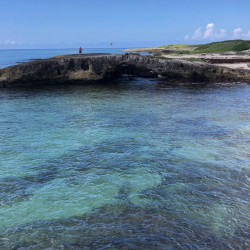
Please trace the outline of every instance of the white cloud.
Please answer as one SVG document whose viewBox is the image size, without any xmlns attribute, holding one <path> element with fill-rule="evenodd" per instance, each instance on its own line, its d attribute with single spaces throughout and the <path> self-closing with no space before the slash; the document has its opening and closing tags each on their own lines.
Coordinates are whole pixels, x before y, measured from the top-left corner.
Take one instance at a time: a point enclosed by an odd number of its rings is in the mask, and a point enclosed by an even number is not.
<svg viewBox="0 0 250 250">
<path fill-rule="evenodd" d="M 226 35 L 226 30 L 224 29 L 220 29 L 217 33 L 215 29 L 215 24 L 213 23 L 208 23 L 205 30 L 203 33 L 202 28 L 197 28 L 192 36 L 187 35 L 185 36 L 185 40 L 189 40 L 190 39 L 195 40 L 199 40 L 204 39 L 204 40 L 208 39 L 212 40 L 221 39 L 225 37 Z"/>
<path fill-rule="evenodd" d="M 220 39 L 224 38 L 226 35 L 226 30 L 224 29 L 220 29 L 220 31 L 219 32 L 214 34 L 215 38 Z"/>
<path fill-rule="evenodd" d="M 237 28 L 233 30 L 233 38 L 240 38 L 243 34 L 243 30 L 241 28 Z"/>
<path fill-rule="evenodd" d="M 237 28 L 233 30 L 233 39 L 246 39 L 250 38 L 250 31 L 244 32 L 245 31 L 241 28 Z"/>
<path fill-rule="evenodd" d="M 232 33 L 231 34 L 227 34 L 227 32 L 225 29 L 221 29 L 217 31 L 214 23 L 209 23 L 209 25 L 208 23 L 204 32 L 203 33 L 202 28 L 199 28 L 195 30 L 193 35 L 187 35 L 185 36 L 185 40 L 202 40 L 200 39 L 208 40 L 220 40 L 226 37 L 233 39 L 249 39 L 250 37 L 250 30 L 246 31 L 246 32 L 241 28 L 239 27 L 234 29 Z"/>
<path fill-rule="evenodd" d="M 201 33 L 202 28 L 197 28 L 199 29 L 196 29 L 193 36 L 192 37 L 193 40 L 196 40 L 202 37 L 202 31 Z"/>
<path fill-rule="evenodd" d="M 207 25 L 206 30 L 203 36 L 205 40 L 206 39 L 212 37 L 214 32 L 214 25 L 215 27 L 214 23 L 211 23 Z"/>
</svg>

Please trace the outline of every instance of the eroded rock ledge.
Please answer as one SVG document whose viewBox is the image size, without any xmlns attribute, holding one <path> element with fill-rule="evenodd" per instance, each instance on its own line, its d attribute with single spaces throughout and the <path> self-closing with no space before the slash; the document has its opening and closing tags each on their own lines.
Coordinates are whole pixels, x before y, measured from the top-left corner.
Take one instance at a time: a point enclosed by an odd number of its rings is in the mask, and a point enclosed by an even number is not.
<svg viewBox="0 0 250 250">
<path fill-rule="evenodd" d="M 53 57 L 48 59 L 33 61 L 2 69 L 0 69 L 0 87 L 29 86 L 47 84 L 59 84 L 76 82 L 83 83 L 118 77 L 124 74 L 128 74 L 143 77 L 166 77 L 166 82 L 173 82 L 190 83 L 197 82 L 205 84 L 219 82 L 243 82 L 250 83 L 250 70 L 236 70 L 220 67 L 206 63 L 182 61 L 183 60 L 169 60 L 133 54 L 117 55 L 119 54 L 84 54 L 82 55 L 69 55 Z"/>
</svg>

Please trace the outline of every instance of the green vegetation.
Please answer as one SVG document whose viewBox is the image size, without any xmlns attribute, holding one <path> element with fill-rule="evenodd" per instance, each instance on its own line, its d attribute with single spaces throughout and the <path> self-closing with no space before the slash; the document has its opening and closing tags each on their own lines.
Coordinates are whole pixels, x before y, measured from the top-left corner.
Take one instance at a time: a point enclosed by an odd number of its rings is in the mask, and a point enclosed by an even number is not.
<svg viewBox="0 0 250 250">
<path fill-rule="evenodd" d="M 198 45 L 178 44 L 162 46 L 158 47 L 164 49 L 175 50 L 173 54 L 179 54 L 208 53 L 219 53 L 232 51 L 234 52 L 238 52 L 250 49 L 250 41 L 248 40 L 230 40 L 228 41 L 216 42 L 205 44 Z"/>
<path fill-rule="evenodd" d="M 250 41 L 248 40 L 228 40 L 230 41 L 215 42 L 206 44 L 196 45 L 185 45 L 183 44 L 169 45 L 159 47 L 168 50 L 168 53 L 161 50 L 153 55 L 148 55 L 149 57 L 163 59 L 167 60 L 171 60 L 173 58 L 167 58 L 167 56 L 174 56 L 183 55 L 183 57 L 180 57 L 182 60 L 196 62 L 204 62 L 204 60 L 197 58 L 192 57 L 192 55 L 196 54 L 205 53 L 217 53 L 230 52 L 230 51 L 234 52 L 238 52 L 245 53 L 240 51 L 250 50 Z M 188 55 L 189 58 L 185 58 L 185 55 Z"/>
<path fill-rule="evenodd" d="M 190 54 L 193 52 L 190 50 L 183 50 L 179 51 L 177 51 L 173 54 L 181 55 L 182 54 Z"/>
<path fill-rule="evenodd" d="M 158 52 L 153 55 L 155 56 L 163 56 L 161 55 L 163 54 Z"/>
<path fill-rule="evenodd" d="M 192 52 L 199 53 L 215 53 L 233 51 L 242 51 L 250 49 L 250 41 L 240 40 L 228 40 L 230 41 L 216 42 L 210 43 L 208 44 L 200 45 Z"/>
<path fill-rule="evenodd" d="M 181 60 L 189 61 L 194 62 L 204 62 L 204 60 L 200 58 L 181 58 Z"/>
<path fill-rule="evenodd" d="M 186 50 L 192 50 L 196 48 L 197 47 L 196 45 L 180 44 L 174 44 L 172 45 L 168 45 L 158 47 L 160 48 L 167 49 L 171 49 Z"/>
</svg>

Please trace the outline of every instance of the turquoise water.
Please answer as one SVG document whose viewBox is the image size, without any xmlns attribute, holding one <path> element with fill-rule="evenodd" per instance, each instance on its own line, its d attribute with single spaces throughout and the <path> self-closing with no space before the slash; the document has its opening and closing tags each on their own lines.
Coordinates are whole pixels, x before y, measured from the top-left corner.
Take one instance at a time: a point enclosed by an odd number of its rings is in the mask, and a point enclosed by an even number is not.
<svg viewBox="0 0 250 250">
<path fill-rule="evenodd" d="M 82 86 L 63 86 L 23 89 L 0 89 L 0 219 L 0 237 L 1 249 L 16 249 L 20 247 L 35 249 L 42 249 L 50 247 L 54 249 L 80 249 L 84 247 L 115 249 L 122 247 L 147 249 L 178 248 L 250 248 L 249 228 L 250 218 L 249 214 L 250 158 L 249 146 L 250 140 L 250 86 L 245 84 L 234 86 L 216 86 L 209 88 L 183 88 L 163 87 L 155 80 L 138 78 L 133 80 L 120 79 L 109 84 Z"/>
<path fill-rule="evenodd" d="M 174 249 L 179 248 L 190 249 L 250 249 L 250 194 L 250 86 L 246 84 L 230 85 L 201 88 L 165 87 L 157 80 L 136 78 L 132 80 L 120 79 L 116 81 L 93 85 L 55 86 L 9 89 L 0 89 L 0 249 L 81 249 L 85 247 L 92 249 Z M 66 50 L 35 50 L 5 51 L 1 50 L 0 67 L 14 64 L 18 61 L 47 57 L 59 54 L 66 54 Z M 67 49 L 69 54 L 76 53 Z"/>
</svg>

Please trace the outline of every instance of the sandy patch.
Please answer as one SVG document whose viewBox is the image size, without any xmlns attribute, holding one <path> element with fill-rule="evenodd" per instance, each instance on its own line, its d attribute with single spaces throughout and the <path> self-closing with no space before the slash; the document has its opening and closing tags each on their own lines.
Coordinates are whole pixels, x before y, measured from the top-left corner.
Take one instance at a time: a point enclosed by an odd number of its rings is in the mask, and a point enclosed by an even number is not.
<svg viewBox="0 0 250 250">
<path fill-rule="evenodd" d="M 250 70 L 250 66 L 248 66 L 248 64 L 250 65 L 250 63 L 242 63 L 232 64 L 228 64 L 224 63 L 226 64 L 214 64 L 218 66 L 227 67 L 233 69 L 245 69 Z"/>
</svg>

